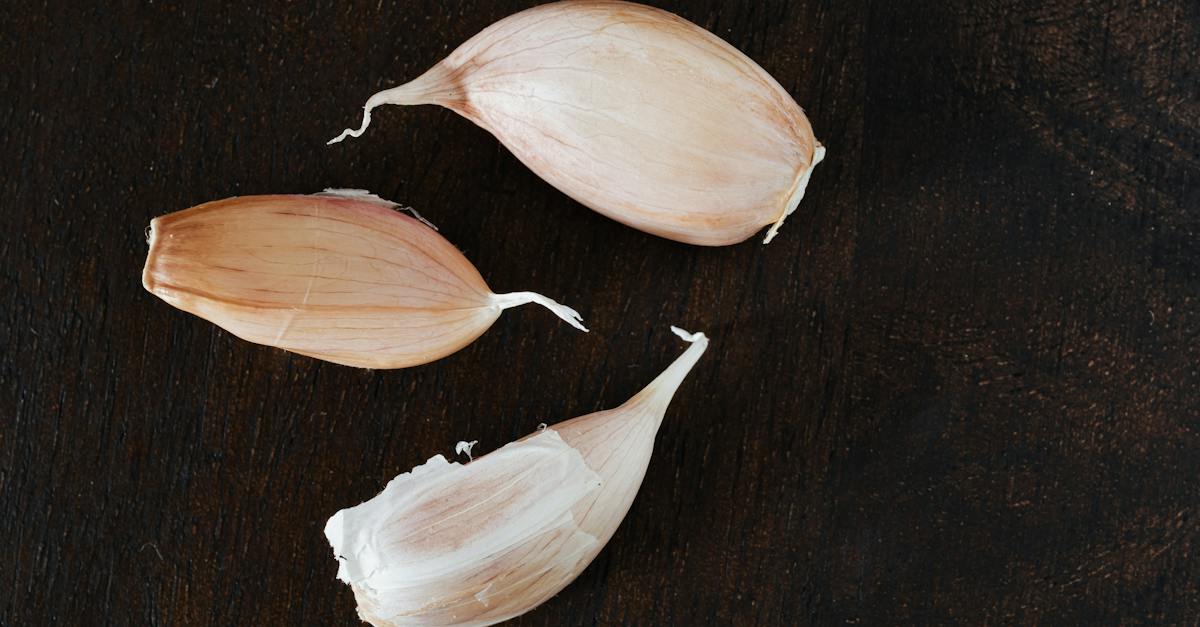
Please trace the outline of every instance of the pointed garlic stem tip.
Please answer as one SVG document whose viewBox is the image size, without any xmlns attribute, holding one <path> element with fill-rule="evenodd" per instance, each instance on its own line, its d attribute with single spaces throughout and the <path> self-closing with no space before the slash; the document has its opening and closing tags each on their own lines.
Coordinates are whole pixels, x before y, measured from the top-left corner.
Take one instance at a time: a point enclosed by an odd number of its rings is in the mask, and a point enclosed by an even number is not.
<svg viewBox="0 0 1200 627">
<path fill-rule="evenodd" d="M 326 145 L 331 145 L 342 142 L 348 136 L 357 138 L 361 136 L 370 124 L 371 120 L 371 114 L 370 116 L 371 107 L 364 107 L 364 112 L 361 124 L 358 129 L 352 129 L 348 128 L 336 137 L 328 141 Z"/>
<path fill-rule="evenodd" d="M 763 244 L 768 244 L 774 239 L 787 217 L 795 211 L 803 197 L 814 169 L 824 158 L 826 153 L 826 148 L 818 143 L 815 147 L 812 159 L 807 169 L 803 174 L 798 182 L 795 190 L 786 207 L 784 212 L 772 226 L 763 240 Z"/>
<path fill-rule="evenodd" d="M 691 333 L 673 325 L 671 331 L 692 345 L 665 370 L 648 385 L 625 404 L 639 402 L 649 399 L 660 404 L 659 410 L 664 411 L 680 385 L 705 351 L 709 343 L 709 338 L 702 332 Z M 658 419 L 661 420 L 661 412 Z"/>
<path fill-rule="evenodd" d="M 672 325 L 670 327 L 671 331 L 681 338 L 688 342 L 693 343 L 701 341 L 707 342 L 707 338 L 704 333 L 701 332 L 691 333 L 678 327 Z"/>
<path fill-rule="evenodd" d="M 364 112 L 361 124 L 358 129 L 346 129 L 337 137 L 327 142 L 327 146 L 341 142 L 348 136 L 359 138 L 371 123 L 371 111 L 378 106 L 386 104 L 403 105 L 420 104 L 422 95 L 420 79 L 418 80 L 375 93 L 369 98 L 364 106 Z"/>
<path fill-rule="evenodd" d="M 550 310 L 562 319 L 581 331 L 588 332 L 587 328 L 582 323 L 582 317 L 577 311 L 544 296 L 533 292 L 515 292 L 503 294 L 492 294 L 492 305 L 502 310 L 529 303 L 535 303 L 543 306 Z"/>
</svg>

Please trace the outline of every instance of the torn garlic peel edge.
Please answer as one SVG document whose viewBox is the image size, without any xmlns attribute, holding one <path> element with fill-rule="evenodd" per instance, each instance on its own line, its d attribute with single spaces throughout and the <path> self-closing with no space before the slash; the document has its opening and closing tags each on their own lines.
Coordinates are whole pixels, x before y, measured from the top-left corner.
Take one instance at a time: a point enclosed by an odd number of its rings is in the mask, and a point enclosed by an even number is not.
<svg viewBox="0 0 1200 627">
<path fill-rule="evenodd" d="M 783 218 L 795 209 L 797 180 L 811 174 L 817 143 L 807 116 L 787 91 L 766 70 L 720 37 L 674 14 L 644 5 L 621 2 L 556 2 L 537 6 L 494 22 L 413 81 L 375 93 L 366 102 L 360 127 L 345 131 L 329 143 L 363 135 L 371 121 L 371 110 L 382 105 L 438 104 L 454 110 L 491 133 L 537 175 L 583 205 L 624 224 L 661 237 L 695 245 L 720 246 L 742 242 L 769 226 L 768 240 L 773 239 Z"/>
<path fill-rule="evenodd" d="M 395 208 L 400 206 L 400 204 L 383 198 L 365 189 L 353 188 L 326 188 L 322 191 L 311 195 L 313 196 L 324 197 L 340 198 L 374 203 L 389 208 Z"/>
<path fill-rule="evenodd" d="M 381 494 L 362 504 L 336 513 L 327 523 L 325 533 L 339 561 L 338 577 L 371 599 L 371 611 L 378 619 L 396 623 L 407 614 L 419 619 L 422 607 L 431 612 L 460 603 L 465 595 L 497 611 L 525 612 L 529 607 L 507 607 L 503 600 L 495 601 L 484 591 L 491 585 L 497 595 L 508 586 L 507 572 L 543 573 L 548 569 L 575 568 L 583 555 L 589 554 L 597 539 L 581 531 L 571 514 L 572 505 L 601 487 L 601 480 L 584 462 L 578 451 L 566 444 L 551 428 L 531 439 L 515 442 L 465 465 L 448 462 L 440 455 L 392 480 Z M 504 563 L 509 555 L 529 548 L 551 537 L 563 555 L 533 555 L 534 560 L 544 560 L 546 568 L 522 558 L 517 565 Z M 443 518 L 423 518 L 429 508 L 444 507 L 443 499 L 461 501 L 462 509 L 436 513 Z M 499 480 L 504 484 L 498 489 L 481 489 Z M 420 526 L 415 531 L 404 528 L 416 520 Z"/>
<path fill-rule="evenodd" d="M 488 625 L 522 614 L 548 599 L 574 580 L 600 552 L 622 521 L 639 490 L 653 450 L 654 437 L 673 394 L 708 345 L 708 337 L 671 326 L 672 332 L 693 344 L 637 395 L 617 408 L 575 418 L 547 428 L 541 424 L 533 434 L 461 467 L 439 455 L 393 480 L 380 495 L 356 507 L 343 510 L 330 519 L 325 530 L 339 562 L 338 578 L 353 585 L 362 618 L 377 625 L 423 624 Z M 370 548 L 378 544 L 380 534 L 369 530 L 384 527 L 395 517 L 403 525 L 404 503 L 411 503 L 460 483 L 451 473 L 473 470 L 483 475 L 493 475 L 495 467 L 485 462 L 497 455 L 500 467 L 531 467 L 529 456 L 565 450 L 569 468 L 562 472 L 584 478 L 583 489 L 562 486 L 564 482 L 538 472 L 533 479 L 554 484 L 542 487 L 558 498 L 534 497 L 536 512 L 519 523 L 508 520 L 508 525 L 529 525 L 508 534 L 494 534 L 509 541 L 493 541 L 490 546 L 507 545 L 498 551 L 479 546 L 408 561 L 408 571 L 384 566 L 387 556 Z M 511 571 L 499 570 L 495 558 L 514 555 L 524 549 L 532 553 L 515 561 Z M 543 583 L 512 599 L 503 593 L 534 577 Z M 496 523 L 497 518 L 473 505 L 483 524 Z M 559 550 L 548 556 L 537 551 L 548 543 Z M 637 439 L 634 443 L 613 436 L 615 432 Z M 470 442 L 458 442 L 456 449 L 469 449 Z"/>
<path fill-rule="evenodd" d="M 440 230 L 437 226 L 422 216 L 415 208 L 385 199 L 365 189 L 353 188 L 325 188 L 322 192 L 311 194 L 314 196 L 339 198 L 374 203 L 392 209 L 409 212 L 415 219 L 436 231 Z"/>
</svg>

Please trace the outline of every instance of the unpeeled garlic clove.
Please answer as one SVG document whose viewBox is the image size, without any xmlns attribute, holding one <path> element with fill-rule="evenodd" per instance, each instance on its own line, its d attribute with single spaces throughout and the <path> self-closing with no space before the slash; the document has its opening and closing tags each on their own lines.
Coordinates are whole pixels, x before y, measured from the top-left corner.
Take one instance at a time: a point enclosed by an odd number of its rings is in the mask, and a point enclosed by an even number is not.
<svg viewBox="0 0 1200 627">
<path fill-rule="evenodd" d="M 362 134 L 370 123 L 372 109 L 382 104 L 437 104 L 451 109 L 492 133 L 535 173 L 580 203 L 632 227 L 670 239 L 699 245 L 725 245 L 744 241 L 766 225 L 772 225 L 764 241 L 769 242 L 803 197 L 812 170 L 825 154 L 801 108 L 771 76 L 747 56 L 713 34 L 673 14 L 655 8 L 624 2 L 570 1 L 542 5 L 507 17 L 477 34 L 419 78 L 369 97 L 360 129 L 348 129 L 329 143 Z"/>
<path fill-rule="evenodd" d="M 609 540 L 632 504 L 648 467 L 656 433 L 675 391 L 707 347 L 707 337 L 672 328 L 674 332 L 693 344 L 647 387 L 618 408 L 594 413 L 550 426 L 461 466 L 439 455 L 393 479 L 379 495 L 355 507 L 339 511 L 328 522 L 324 531 L 339 561 L 338 578 L 352 586 L 361 618 L 377 627 L 408 625 L 489 625 L 523 614 L 551 597 L 577 577 Z M 460 441 L 460 450 L 471 445 Z"/>
<path fill-rule="evenodd" d="M 142 276 L 145 288 L 174 306 L 211 321 L 243 339 L 342 364 L 367 368 L 398 368 L 427 363 L 457 351 L 487 330 L 504 309 L 531 302 L 543 305 L 574 326 L 586 332 L 576 311 L 533 292 L 493 294 L 476 269 L 453 245 L 428 226 L 395 210 L 396 205 L 360 190 L 331 190 L 315 195 L 245 196 L 207 203 L 151 221 L 150 248 Z"/>
</svg>

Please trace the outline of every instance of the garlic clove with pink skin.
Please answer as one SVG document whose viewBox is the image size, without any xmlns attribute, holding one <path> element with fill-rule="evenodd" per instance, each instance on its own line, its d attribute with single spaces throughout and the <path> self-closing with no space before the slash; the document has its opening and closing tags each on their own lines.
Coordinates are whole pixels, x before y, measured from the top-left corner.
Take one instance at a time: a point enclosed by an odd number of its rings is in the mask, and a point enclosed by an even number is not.
<svg viewBox="0 0 1200 627">
<path fill-rule="evenodd" d="M 578 329 L 585 330 L 576 311 L 533 292 L 493 294 L 474 266 L 449 242 L 428 225 L 395 210 L 396 205 L 360 190 L 329 190 L 323 194 L 237 197 L 208 203 L 152 220 L 149 234 L 150 248 L 143 274 L 144 288 L 172 305 L 206 319 L 246 340 L 341 364 L 366 368 L 401 368 L 427 363 L 459 350 L 487 330 L 504 309 L 531 302 L 541 304 Z"/>
<path fill-rule="evenodd" d="M 408 625 L 468 626 L 491 625 L 525 613 L 551 597 L 575 579 L 605 546 L 627 513 L 641 485 L 651 457 L 655 436 L 675 391 L 707 347 L 708 339 L 701 333 L 690 334 L 672 327 L 673 331 L 693 344 L 647 387 L 618 408 L 590 414 L 547 427 L 466 464 L 450 463 L 440 455 L 392 480 L 380 494 L 357 506 L 337 512 L 324 530 L 339 562 L 338 578 L 352 586 L 361 618 L 377 627 Z M 460 442 L 458 448 L 469 451 L 471 443 Z"/>
<path fill-rule="evenodd" d="M 717 36 L 667 11 L 627 2 L 581 0 L 549 3 L 512 15 L 483 30 L 417 79 L 369 97 L 360 129 L 348 129 L 329 143 L 360 136 L 371 122 L 371 110 L 380 105 L 436 104 L 449 108 L 492 133 L 536 174 L 585 206 L 634 228 L 684 243 L 715 246 L 742 242 L 770 224 L 764 243 L 769 242 L 802 199 L 813 169 L 825 154 L 800 106 L 763 68 Z"/>
</svg>

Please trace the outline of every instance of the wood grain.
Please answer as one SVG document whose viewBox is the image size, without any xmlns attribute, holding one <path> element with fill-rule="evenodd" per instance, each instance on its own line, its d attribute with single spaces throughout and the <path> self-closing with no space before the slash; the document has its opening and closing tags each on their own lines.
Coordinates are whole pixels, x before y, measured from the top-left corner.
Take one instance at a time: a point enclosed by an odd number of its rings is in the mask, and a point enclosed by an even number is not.
<svg viewBox="0 0 1200 627">
<path fill-rule="evenodd" d="M 640 496 L 609 546 L 575 584 L 515 625 L 765 625 L 919 623 L 1176 624 L 1200 621 L 1200 7 L 1197 3 L 991 0 L 973 3 L 719 2 L 656 2 L 713 31 L 757 60 L 805 107 L 828 152 L 801 207 L 773 243 L 704 250 L 646 236 L 587 211 L 536 178 L 478 127 L 436 107 L 380 109 L 364 138 L 327 148 L 323 142 L 357 119 L 365 96 L 416 75 L 477 31 L 532 2 L 103 3 L 29 3 L 0 6 L 0 412 L 0 543 L 11 562 L 0 573 L 0 624 L 224 625 L 355 624 L 353 603 L 320 530 L 330 513 L 374 495 L 389 478 L 466 438 L 487 452 L 546 423 L 621 403 L 681 351 L 667 325 L 706 331 L 714 342 L 671 408 Z M 416 207 L 462 249 L 496 291 L 539 290 L 579 309 L 594 332 L 583 336 L 536 308 L 514 309 L 467 349 L 432 365 L 398 372 L 344 368 L 249 344 L 158 301 L 139 285 L 151 217 L 232 194 L 307 193 L 328 186 L 364 188 Z"/>
</svg>

